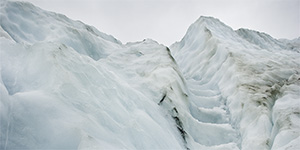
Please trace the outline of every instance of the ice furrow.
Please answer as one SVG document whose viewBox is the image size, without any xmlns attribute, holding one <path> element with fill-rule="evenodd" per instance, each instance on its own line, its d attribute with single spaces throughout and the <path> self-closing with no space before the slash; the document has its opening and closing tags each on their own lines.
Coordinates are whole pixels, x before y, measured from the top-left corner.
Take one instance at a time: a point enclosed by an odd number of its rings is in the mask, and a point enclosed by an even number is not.
<svg viewBox="0 0 300 150">
<path fill-rule="evenodd" d="M 238 131 L 235 130 L 231 125 L 230 118 L 229 120 L 230 116 L 228 109 L 222 97 L 221 92 L 214 89 L 212 90 L 198 90 L 194 88 L 197 87 L 201 87 L 196 80 L 192 80 L 196 82 L 193 83 L 192 81 L 187 81 L 188 85 L 187 83 L 188 88 L 191 87 L 190 92 L 190 98 L 191 102 L 190 109 L 192 116 L 196 119 L 202 124 L 206 124 L 206 126 L 210 126 L 211 130 L 219 131 L 220 133 L 224 134 L 222 141 L 221 139 L 211 138 L 211 141 L 202 141 L 200 140 L 196 141 L 207 146 L 214 146 L 223 144 L 234 143 L 238 144 L 236 142 L 238 141 Z M 208 135 L 206 136 L 210 136 L 212 135 Z M 219 142 L 214 142 L 217 141 Z"/>
</svg>

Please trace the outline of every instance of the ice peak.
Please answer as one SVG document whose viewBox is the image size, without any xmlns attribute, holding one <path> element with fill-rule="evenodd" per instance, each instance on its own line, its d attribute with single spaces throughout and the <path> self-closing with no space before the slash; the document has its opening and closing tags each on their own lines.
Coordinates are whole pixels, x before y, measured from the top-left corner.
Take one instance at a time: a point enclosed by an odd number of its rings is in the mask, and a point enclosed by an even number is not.
<svg viewBox="0 0 300 150">
<path fill-rule="evenodd" d="M 196 22 L 217 22 L 222 23 L 219 19 L 209 16 L 200 16 L 197 20 Z"/>
<path fill-rule="evenodd" d="M 194 24 L 200 25 L 205 24 L 205 26 L 212 28 L 213 27 L 218 27 L 216 28 L 224 27 L 228 28 L 232 29 L 231 28 L 222 22 L 218 19 L 210 16 L 200 16 L 196 21 Z"/>
<path fill-rule="evenodd" d="M 225 40 L 229 38 L 232 39 L 233 39 L 238 36 L 237 35 L 232 28 L 226 25 L 218 19 L 212 17 L 204 16 L 200 16 L 188 29 L 185 35 L 181 41 L 181 46 L 186 45 L 192 45 L 198 43 L 194 41 L 202 42 L 206 41 L 212 38 L 215 39 L 221 40 Z"/>
<path fill-rule="evenodd" d="M 210 36 L 215 35 L 221 35 L 226 34 L 226 35 L 230 34 L 234 34 L 234 30 L 230 27 L 225 24 L 218 19 L 213 17 L 205 16 L 200 16 L 189 28 L 186 34 L 189 34 L 195 32 L 201 32 L 203 31 L 210 34 Z"/>
</svg>

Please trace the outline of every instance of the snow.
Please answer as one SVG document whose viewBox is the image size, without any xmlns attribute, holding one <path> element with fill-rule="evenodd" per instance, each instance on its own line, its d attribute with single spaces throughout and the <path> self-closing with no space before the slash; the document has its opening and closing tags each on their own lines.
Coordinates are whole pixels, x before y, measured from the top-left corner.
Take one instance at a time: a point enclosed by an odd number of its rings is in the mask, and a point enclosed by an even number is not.
<svg viewBox="0 0 300 150">
<path fill-rule="evenodd" d="M 151 39 L 123 44 L 113 37 L 79 21 L 74 21 L 63 15 L 46 11 L 24 2 L 1 1 L 0 46 L 1 63 L 0 68 L 0 125 L 0 149 L 201 149 L 205 150 L 262 149 L 299 149 L 300 130 L 299 120 L 300 106 L 300 65 L 299 40 L 277 40 L 266 34 L 246 29 L 242 29 L 235 31 L 217 19 L 210 17 L 201 17 L 191 26 L 181 41 L 175 43 L 169 48 Z"/>
</svg>

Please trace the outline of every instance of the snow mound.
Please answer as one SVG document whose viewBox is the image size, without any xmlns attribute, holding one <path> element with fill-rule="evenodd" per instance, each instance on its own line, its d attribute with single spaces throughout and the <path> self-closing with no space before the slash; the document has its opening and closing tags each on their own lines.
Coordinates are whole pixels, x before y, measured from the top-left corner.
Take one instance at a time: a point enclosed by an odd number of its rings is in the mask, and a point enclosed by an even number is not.
<svg viewBox="0 0 300 150">
<path fill-rule="evenodd" d="M 201 17 L 191 26 L 181 41 L 175 43 L 169 48 L 148 38 L 142 41 L 123 44 L 113 37 L 79 21 L 74 21 L 63 15 L 46 11 L 24 2 L 0 1 L 0 54 L 1 58 L 0 69 L 0 149 L 201 149 L 205 150 L 262 149 L 276 149 L 299 148 L 300 120 L 299 92 L 300 86 L 299 40 L 277 40 L 266 34 L 244 29 L 235 31 L 217 19 L 210 17 Z"/>
</svg>

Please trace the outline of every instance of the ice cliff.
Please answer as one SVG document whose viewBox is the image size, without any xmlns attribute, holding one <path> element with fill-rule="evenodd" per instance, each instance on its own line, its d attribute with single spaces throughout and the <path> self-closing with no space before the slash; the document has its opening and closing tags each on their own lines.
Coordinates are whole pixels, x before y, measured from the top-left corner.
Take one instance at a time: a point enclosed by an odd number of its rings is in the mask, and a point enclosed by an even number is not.
<svg viewBox="0 0 300 150">
<path fill-rule="evenodd" d="M 267 34 L 247 29 L 234 30 L 217 19 L 209 17 L 201 17 L 191 25 L 182 40 L 168 47 L 150 39 L 124 44 L 113 37 L 79 21 L 74 21 L 63 15 L 46 11 L 24 2 L 0 1 L 0 9 L 0 97 L 0 149 L 171 149 L 236 150 L 270 149 L 275 150 L 300 148 L 300 43 L 299 38 L 294 40 L 277 40 Z"/>
</svg>

